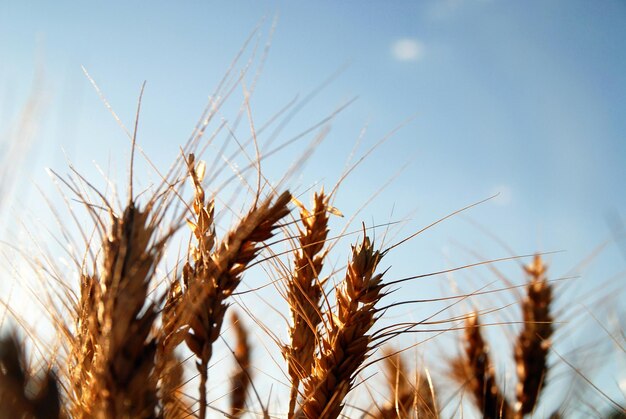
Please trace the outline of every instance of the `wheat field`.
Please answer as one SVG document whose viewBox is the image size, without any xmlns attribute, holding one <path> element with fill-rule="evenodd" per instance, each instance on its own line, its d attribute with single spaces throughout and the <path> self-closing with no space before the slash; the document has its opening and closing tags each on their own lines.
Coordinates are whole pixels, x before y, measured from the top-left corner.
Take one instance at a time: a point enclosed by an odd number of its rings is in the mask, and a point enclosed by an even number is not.
<svg viewBox="0 0 626 419">
<path fill-rule="evenodd" d="M 132 126 L 129 130 L 86 69 L 85 76 L 127 136 L 129 145 L 118 153 L 124 169 L 93 179 L 74 167 L 53 169 L 50 174 L 60 205 L 49 203 L 59 234 L 29 236 L 37 252 L 11 244 L 35 281 L 25 287 L 48 323 L 44 330 L 29 321 L 29 309 L 13 294 L 4 295 L 0 355 L 0 418 L 205 418 L 209 417 L 318 418 L 416 418 L 471 417 L 495 418 L 626 417 L 623 398 L 615 399 L 574 363 L 572 354 L 606 360 L 606 348 L 624 356 L 624 335 L 605 328 L 602 346 L 572 348 L 567 354 L 553 349 L 586 312 L 562 302 L 572 278 L 551 273 L 548 263 L 559 255 L 548 251 L 491 258 L 475 257 L 472 261 L 428 273 L 416 266 L 409 276 L 397 276 L 388 260 L 400 249 L 410 248 L 426 231 L 488 205 L 493 197 L 481 198 L 420 225 L 410 224 L 409 233 L 396 227 L 412 221 L 392 218 L 377 224 L 334 206 L 348 178 L 385 144 L 386 136 L 352 160 L 334 181 L 298 185 L 298 172 L 328 133 L 337 110 L 303 133 L 315 132 L 312 141 L 277 175 L 269 157 L 294 139 L 272 145 L 268 127 L 253 119 L 246 62 L 230 68 L 202 113 L 187 142 L 181 142 L 169 168 L 156 165 L 141 147 L 142 85 Z M 424 297 L 403 291 L 413 282 L 434 277 L 471 276 L 486 267 L 497 277 L 458 286 L 451 280 L 440 297 Z M 0 192 L 4 192 L 24 151 L 16 146 L 2 165 Z M 235 136 L 234 126 L 221 119 L 229 100 L 236 103 L 236 121 L 247 125 L 248 137 Z M 67 264 L 61 265 L 44 240 L 60 242 Z M 587 300 L 589 311 L 602 304 L 602 291 Z M 499 274 L 500 266 L 515 265 L 514 277 Z M 33 124 L 34 105 L 24 108 L 24 120 Z M 454 355 L 436 353 L 438 340 Z M 280 319 L 279 326 L 265 318 L 269 311 Z M 384 189 L 386 184 L 373 173 L 370 180 Z M 27 231 L 41 230 L 21 219 Z M 622 288 L 616 279 L 607 287 Z"/>
</svg>

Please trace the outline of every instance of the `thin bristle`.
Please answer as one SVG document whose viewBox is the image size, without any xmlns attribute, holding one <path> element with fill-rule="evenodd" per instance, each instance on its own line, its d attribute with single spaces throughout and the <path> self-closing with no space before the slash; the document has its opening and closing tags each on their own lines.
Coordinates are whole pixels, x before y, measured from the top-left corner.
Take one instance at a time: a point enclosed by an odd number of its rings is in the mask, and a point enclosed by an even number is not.
<svg viewBox="0 0 626 419">
<path fill-rule="evenodd" d="M 241 322 L 237 314 L 234 311 L 231 315 L 231 321 L 236 337 L 236 346 L 234 351 L 234 355 L 237 363 L 237 368 L 231 379 L 230 408 L 230 414 L 232 418 L 238 418 L 243 414 L 247 397 L 248 390 L 251 384 L 251 350 L 248 338 L 248 331 Z"/>
<path fill-rule="evenodd" d="M 485 419 L 513 418 L 512 410 L 497 383 L 494 367 L 489 356 L 489 348 L 483 339 L 477 313 L 473 313 L 467 317 L 465 327 L 465 356 L 452 361 L 452 375 L 459 382 L 469 388 L 475 404 Z"/>
<path fill-rule="evenodd" d="M 304 399 L 301 409 L 306 418 L 337 418 L 343 408 L 344 398 L 353 387 L 356 374 L 366 358 L 370 349 L 371 337 L 368 332 L 376 321 L 375 305 L 383 296 L 382 274 L 374 274 L 382 256 L 379 251 L 375 251 L 368 237 L 364 236 L 363 242 L 352 249 L 352 257 L 347 268 L 346 276 L 337 292 L 337 305 L 335 313 L 329 313 L 329 330 L 320 339 L 319 355 L 316 359 L 311 377 L 304 381 Z"/>
<path fill-rule="evenodd" d="M 524 324 L 517 341 L 514 352 L 517 367 L 518 383 L 516 389 L 517 400 L 516 409 L 519 417 L 533 412 L 542 391 L 546 384 L 546 376 L 548 371 L 547 358 L 550 346 L 550 341 L 553 331 L 552 318 L 550 312 L 550 308 L 552 300 L 552 289 L 545 276 L 546 267 L 538 254 L 531 265 L 524 267 L 530 278 L 527 287 L 527 293 L 522 304 L 522 308 Z"/>
<path fill-rule="evenodd" d="M 314 195 L 312 211 L 308 211 L 304 206 L 300 205 L 300 218 L 303 228 L 299 230 L 298 245 L 294 252 L 294 270 L 287 283 L 287 300 L 289 304 L 292 317 L 292 324 L 289 331 L 290 338 L 289 344 L 284 346 L 283 352 L 288 364 L 288 373 L 291 379 L 291 385 L 288 417 L 292 417 L 295 411 L 300 381 L 310 375 L 313 364 L 317 337 L 317 328 L 321 320 L 320 300 L 322 295 L 322 288 L 319 276 L 322 269 L 325 255 L 322 251 L 325 245 L 328 234 L 328 196 L 322 191 Z"/>
<path fill-rule="evenodd" d="M 400 353 L 392 355 L 386 353 L 385 364 L 387 371 L 386 375 L 390 398 L 386 406 L 376 415 L 380 418 L 397 418 L 402 414 L 407 415 L 412 405 L 412 393 L 410 383 L 406 376 L 407 372 L 404 367 Z"/>
</svg>

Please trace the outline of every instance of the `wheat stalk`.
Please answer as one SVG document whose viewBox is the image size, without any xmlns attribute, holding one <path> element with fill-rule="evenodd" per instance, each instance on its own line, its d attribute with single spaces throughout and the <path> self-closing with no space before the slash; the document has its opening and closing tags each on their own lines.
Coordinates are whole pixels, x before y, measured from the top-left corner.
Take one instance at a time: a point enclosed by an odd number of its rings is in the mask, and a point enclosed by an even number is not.
<svg viewBox="0 0 626 419">
<path fill-rule="evenodd" d="M 80 299 L 76 308 L 75 331 L 68 331 L 67 335 L 70 351 L 68 363 L 68 375 L 71 388 L 70 399 L 70 411 L 74 417 L 81 418 L 83 410 L 90 415 L 95 395 L 91 393 L 94 389 L 95 372 L 94 357 L 101 330 L 101 326 L 96 308 L 101 300 L 101 290 L 97 281 L 93 276 L 86 274 L 80 274 Z"/>
<path fill-rule="evenodd" d="M 176 348 L 183 340 L 187 329 L 180 326 L 179 321 L 181 313 L 183 296 L 180 282 L 176 279 L 169 285 L 164 306 L 161 312 L 161 326 L 158 333 L 157 342 L 157 350 L 155 370 L 155 374 L 159 379 L 160 383 L 159 390 L 160 398 L 162 402 L 164 417 L 171 418 L 186 417 L 188 407 L 182 399 L 182 377 L 183 369 L 179 359 L 175 352 Z"/>
<path fill-rule="evenodd" d="M 370 349 L 371 337 L 368 332 L 377 319 L 375 305 L 383 296 L 382 274 L 375 273 L 383 253 L 375 251 L 369 238 L 365 234 L 362 243 L 352 248 L 352 256 L 343 282 L 337 290 L 337 305 L 334 313 L 328 313 L 329 328 L 326 335 L 320 338 L 319 353 L 309 378 L 304 381 L 304 400 L 300 410 L 308 418 L 335 418 L 340 414 L 346 394 L 352 389 L 356 374 L 366 358 Z"/>
<path fill-rule="evenodd" d="M 287 191 L 276 197 L 275 203 L 272 195 L 259 205 L 255 205 L 227 235 L 217 249 L 213 250 L 214 233 L 212 231 L 212 203 L 208 206 L 203 202 L 199 205 L 194 205 L 194 209 L 198 216 L 195 223 L 191 223 L 194 235 L 199 243 L 191 250 L 193 261 L 186 264 L 183 271 L 183 278 L 186 288 L 184 305 L 185 310 L 180 321 L 190 327 L 184 338 L 187 346 L 201 360 L 196 364 L 201 379 L 199 385 L 200 399 L 199 418 L 206 418 L 206 384 L 208 377 L 208 363 L 212 356 L 213 344 L 220 335 L 224 316 L 228 306 L 227 300 L 236 289 L 247 266 L 256 256 L 261 249 L 260 243 L 273 237 L 277 222 L 289 213 L 288 205 L 292 197 Z M 204 193 L 200 185 L 201 177 L 194 165 L 194 159 L 192 154 L 189 159 L 190 172 L 196 188 L 196 203 L 203 201 Z"/>
<path fill-rule="evenodd" d="M 485 419 L 513 418 L 512 411 L 504 395 L 500 390 L 496 380 L 495 368 L 492 364 L 489 354 L 489 348 L 482 337 L 478 315 L 475 311 L 467 317 L 465 324 L 465 356 L 452 360 L 452 376 L 463 385 L 468 386 L 475 404 Z"/>
<path fill-rule="evenodd" d="M 322 269 L 325 255 L 323 251 L 328 234 L 328 197 L 323 191 L 314 195 L 312 211 L 308 211 L 303 205 L 298 203 L 300 208 L 300 220 L 303 226 L 298 235 L 299 245 L 294 252 L 294 270 L 287 284 L 287 296 L 292 318 L 292 324 L 289 331 L 289 344 L 283 347 L 283 353 L 288 363 L 288 373 L 291 379 L 291 385 L 288 418 L 293 417 L 295 410 L 300 381 L 310 375 L 314 359 L 314 353 L 317 339 L 316 334 L 321 318 L 320 300 L 322 295 L 322 287 L 319 275 Z"/>
<path fill-rule="evenodd" d="M 156 380 L 154 373 L 156 344 L 151 332 L 157 313 L 153 303 L 148 302 L 148 288 L 163 248 L 163 242 L 152 243 L 152 238 L 155 227 L 149 220 L 150 206 L 141 211 L 131 200 L 120 217 L 110 211 L 111 225 L 102 245 L 103 262 L 100 272 L 95 275 L 82 275 L 81 296 L 77 316 L 76 334 L 71 344 L 73 361 L 70 365 L 70 374 L 72 378 L 76 397 L 72 412 L 75 417 L 153 417 L 157 406 Z"/>
<path fill-rule="evenodd" d="M 518 383 L 516 389 L 517 400 L 516 409 L 518 417 L 532 413 L 538 401 L 541 391 L 545 386 L 548 369 L 547 357 L 550 346 L 550 341 L 553 331 L 552 318 L 550 312 L 550 308 L 552 300 L 552 289 L 545 276 L 546 268 L 540 256 L 536 255 L 532 264 L 524 267 L 530 278 L 527 287 L 527 293 L 522 303 L 524 325 L 518 337 L 514 350 L 514 356 L 517 367 Z"/>
</svg>

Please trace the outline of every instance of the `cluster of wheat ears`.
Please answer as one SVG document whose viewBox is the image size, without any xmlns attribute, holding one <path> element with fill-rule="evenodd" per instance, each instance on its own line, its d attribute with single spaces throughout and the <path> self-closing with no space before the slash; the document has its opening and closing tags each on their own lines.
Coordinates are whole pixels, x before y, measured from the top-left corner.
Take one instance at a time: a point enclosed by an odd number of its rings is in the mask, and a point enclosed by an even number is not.
<svg viewBox="0 0 626 419">
<path fill-rule="evenodd" d="M 293 245 L 292 270 L 284 279 L 291 316 L 288 341 L 281 348 L 291 386 L 287 417 L 334 418 L 341 414 L 346 396 L 355 385 L 355 379 L 373 351 L 392 336 L 403 333 L 395 328 L 374 328 L 382 312 L 378 307 L 392 281 L 386 282 L 379 266 L 387 250 L 377 249 L 364 230 L 361 239 L 354 245 L 342 280 L 329 291 L 320 275 L 328 251 L 329 215 L 337 212 L 329 203 L 329 196 L 322 190 L 314 194 L 312 207 L 307 208 L 287 192 L 272 192 L 262 199 L 259 195 L 234 227 L 220 238 L 214 229 L 215 199 L 207 197 L 202 183 L 205 167 L 190 154 L 183 159 L 195 191 L 187 219 L 192 238 L 186 259 L 161 296 L 151 299 L 149 293 L 164 248 L 177 226 L 161 230 L 171 185 L 141 205 L 131 198 L 119 213 L 106 203 L 105 209 L 87 205 L 104 239 L 97 246 L 99 265 L 86 268 L 80 277 L 80 293 L 68 301 L 73 320 L 69 325 L 59 318 L 58 325 L 68 351 L 63 370 L 51 370 L 39 378 L 38 389 L 33 392 L 18 342 L 5 338 L 1 349 L 0 401 L 11 417 L 155 417 L 174 418 L 207 416 L 207 387 L 214 344 L 221 335 L 226 314 L 244 274 L 280 229 L 288 229 L 291 204 L 299 208 L 298 230 L 289 238 Z M 468 388 L 475 403 L 486 417 L 519 417 L 532 412 L 545 382 L 547 356 L 553 323 L 550 314 L 551 288 L 545 277 L 540 256 L 528 269 L 530 280 L 523 306 L 525 323 L 515 351 L 519 380 L 516 406 L 511 406 L 498 388 L 476 312 L 466 317 L 466 355 L 456 360 L 453 371 L 459 384 Z M 388 402 L 370 410 L 373 417 L 438 417 L 435 384 L 424 375 L 415 383 L 402 367 L 399 353 L 384 355 L 392 395 Z M 231 318 L 237 340 L 234 355 L 240 369 L 231 376 L 230 411 L 219 413 L 235 418 L 245 413 L 251 382 L 249 335 L 233 310 Z M 193 352 L 199 381 L 196 400 L 187 396 L 179 345 Z M 270 417 L 268 410 L 250 413 Z"/>
<path fill-rule="evenodd" d="M 477 310 L 448 320 L 450 329 L 463 328 L 462 351 L 448 365 L 450 381 L 440 385 L 423 364 L 408 367 L 402 350 L 394 349 L 392 340 L 429 321 L 380 324 L 389 306 L 380 303 L 391 290 L 412 278 L 387 279 L 384 256 L 405 239 L 384 248 L 377 247 L 367 226 L 363 225 L 345 267 L 323 277 L 324 265 L 340 234 L 330 235 L 329 218 L 340 213 L 331 203 L 336 187 L 329 194 L 322 188 L 313 193 L 312 205 L 304 205 L 288 191 L 269 183 L 261 174 L 261 152 L 249 160 L 258 177 L 249 204 L 223 234 L 216 227 L 216 208 L 228 207 L 206 179 L 207 165 L 196 157 L 204 122 L 157 187 L 137 195 L 133 190 L 132 154 L 128 198 L 120 208 L 77 173 L 71 178 L 58 177 L 85 209 L 94 224 L 93 231 L 81 231 L 85 242 L 77 285 L 55 277 L 53 296 L 58 300 L 48 308 L 59 342 L 52 357 L 38 369 L 29 366 L 18 334 L 7 335 L 0 343 L 0 416 L 15 418 L 132 418 L 241 417 L 335 418 L 346 414 L 347 395 L 366 380 L 360 374 L 376 362 L 385 367 L 386 397 L 377 401 L 377 394 L 350 409 L 363 418 L 439 418 L 444 404 L 438 395 L 442 385 L 455 386 L 484 418 L 516 418 L 531 417 L 550 379 L 548 359 L 555 325 L 552 311 L 553 289 L 540 254 L 526 268 L 527 285 L 520 303 L 523 323 L 513 350 L 517 382 L 513 397 L 501 387 L 480 320 L 483 313 Z M 271 273 L 289 307 L 288 338 L 277 343 L 282 359 L 288 398 L 279 407 L 263 403 L 253 379 L 252 336 L 234 302 L 248 269 L 260 265 Z M 217 341 L 223 337 L 228 317 L 235 340 L 232 352 L 237 368 L 230 374 L 229 409 L 219 409 L 207 398 L 211 382 L 226 380 L 223 368 L 211 363 Z M 170 242 L 178 234 L 188 234 L 188 245 L 178 265 L 164 276 L 158 268 Z M 184 198 L 183 185 L 191 185 L 191 198 Z M 625 410 L 616 404 L 613 414 L 622 415 Z M 131 146 L 135 153 L 136 129 Z M 285 242 L 291 250 L 281 250 Z M 558 408 L 551 417 L 560 416 Z"/>
</svg>

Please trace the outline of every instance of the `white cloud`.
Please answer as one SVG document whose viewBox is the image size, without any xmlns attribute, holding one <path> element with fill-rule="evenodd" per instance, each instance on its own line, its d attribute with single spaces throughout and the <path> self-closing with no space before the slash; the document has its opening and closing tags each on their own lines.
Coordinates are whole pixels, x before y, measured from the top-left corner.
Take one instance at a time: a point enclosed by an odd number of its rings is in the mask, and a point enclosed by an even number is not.
<svg viewBox="0 0 626 419">
<path fill-rule="evenodd" d="M 392 45 L 391 50 L 392 56 L 399 61 L 416 61 L 420 60 L 423 56 L 424 48 L 423 44 L 419 41 L 415 39 L 406 38 L 396 40 Z"/>
</svg>

